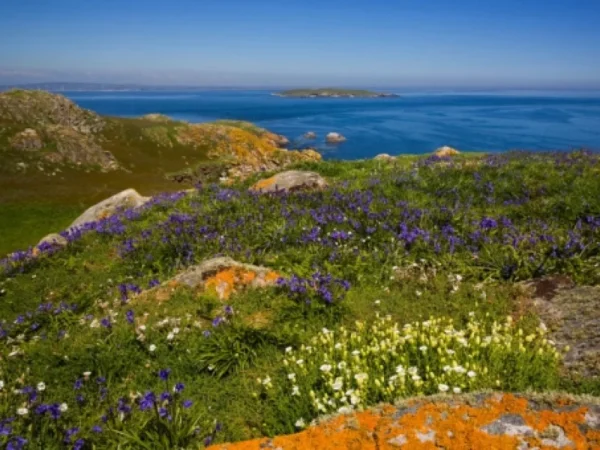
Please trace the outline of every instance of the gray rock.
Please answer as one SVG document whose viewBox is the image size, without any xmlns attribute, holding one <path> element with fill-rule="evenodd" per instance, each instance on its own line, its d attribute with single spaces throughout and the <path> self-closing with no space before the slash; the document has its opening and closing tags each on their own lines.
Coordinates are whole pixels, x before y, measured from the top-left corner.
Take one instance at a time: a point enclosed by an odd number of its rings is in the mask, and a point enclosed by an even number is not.
<svg viewBox="0 0 600 450">
<path fill-rule="evenodd" d="M 566 436 L 564 431 L 560 426 L 550 425 L 547 430 L 542 433 L 542 438 L 541 443 L 545 446 L 556 448 L 574 447 L 574 443 L 569 439 Z"/>
<path fill-rule="evenodd" d="M 328 185 L 327 181 L 316 172 L 300 171 L 286 171 L 275 175 L 267 179 L 261 180 L 254 184 L 249 190 L 260 192 L 293 191 L 303 189 L 325 189 Z"/>
<path fill-rule="evenodd" d="M 118 209 L 136 208 L 141 206 L 150 200 L 150 197 L 141 196 L 135 189 L 127 189 L 89 208 L 72 223 L 69 228 L 72 228 L 80 226 L 86 223 L 92 222 L 109 217 L 115 213 Z"/>
<path fill-rule="evenodd" d="M 401 447 L 408 442 L 408 441 L 405 435 L 399 435 L 387 441 L 390 445 L 397 447 Z"/>
<path fill-rule="evenodd" d="M 378 154 L 372 159 L 376 160 L 389 162 L 397 160 L 396 159 L 396 157 L 390 155 L 385 153 L 381 154 Z"/>
<path fill-rule="evenodd" d="M 419 441 L 423 443 L 428 442 L 435 442 L 435 440 L 436 432 L 432 430 L 429 431 L 425 433 L 417 432 L 415 432 L 415 435 Z"/>
<path fill-rule="evenodd" d="M 525 420 L 519 414 L 505 414 L 495 421 L 480 429 L 491 435 L 525 436 L 534 436 L 534 430 L 526 424 Z"/>
<path fill-rule="evenodd" d="M 305 133 L 303 137 L 306 139 L 316 139 L 317 136 L 315 132 L 310 131 L 306 133 Z"/>
<path fill-rule="evenodd" d="M 45 243 L 55 246 L 59 247 L 63 247 L 67 245 L 68 243 L 67 239 L 60 235 L 56 233 L 51 233 L 41 239 L 37 245 L 37 247 Z"/>
<path fill-rule="evenodd" d="M 327 134 L 326 138 L 326 142 L 331 143 L 338 143 L 346 141 L 345 137 L 339 133 L 335 132 L 331 132 Z"/>
</svg>

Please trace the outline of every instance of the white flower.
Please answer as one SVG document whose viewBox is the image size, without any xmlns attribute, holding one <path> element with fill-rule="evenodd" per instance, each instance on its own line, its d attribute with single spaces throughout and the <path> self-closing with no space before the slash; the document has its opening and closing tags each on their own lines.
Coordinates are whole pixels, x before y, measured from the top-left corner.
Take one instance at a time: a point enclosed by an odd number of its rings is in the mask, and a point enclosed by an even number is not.
<svg viewBox="0 0 600 450">
<path fill-rule="evenodd" d="M 444 373 L 445 372 L 449 372 L 448 371 L 452 370 L 451 366 L 447 365 L 446 364 L 443 368 Z"/>
<path fill-rule="evenodd" d="M 453 368 L 456 373 L 463 374 L 467 371 L 466 370 L 464 367 L 460 366 L 457 366 Z"/>
<path fill-rule="evenodd" d="M 454 386 L 453 391 L 456 394 L 460 394 L 461 392 L 461 388 L 459 387 L 455 387 Z"/>
<path fill-rule="evenodd" d="M 320 370 L 323 372 L 327 373 L 331 371 L 332 367 L 330 364 L 324 364 L 320 366 Z"/>
<path fill-rule="evenodd" d="M 139 330 L 144 331 L 146 330 L 146 325 L 141 325 L 137 328 L 139 328 Z"/>
<path fill-rule="evenodd" d="M 302 366 L 304 364 L 304 360 L 302 359 L 298 359 L 297 361 L 296 359 L 296 364 L 300 366 Z"/>
<path fill-rule="evenodd" d="M 449 390 L 449 386 L 445 384 L 438 384 L 438 388 L 440 392 L 447 392 Z"/>
<path fill-rule="evenodd" d="M 59 408 L 60 412 L 64 412 L 63 413 L 67 411 L 68 410 L 68 406 L 67 403 L 64 403 L 60 404 Z"/>
<path fill-rule="evenodd" d="M 416 381 L 420 381 L 421 379 L 422 378 L 418 375 L 416 374 L 411 376 L 412 380 L 416 382 Z"/>
<path fill-rule="evenodd" d="M 291 346 L 288 346 L 287 348 L 286 346 L 285 353 L 290 353 L 292 351 L 292 347 Z"/>
<path fill-rule="evenodd" d="M 156 349 L 157 348 L 156 345 L 152 344 L 148 347 L 148 349 L 150 352 L 154 352 Z"/>
<path fill-rule="evenodd" d="M 5 384 L 3 380 L 0 380 L 0 390 L 2 390 L 4 388 Z"/>
<path fill-rule="evenodd" d="M 360 355 L 360 351 L 359 350 L 355 350 L 350 353 L 354 356 L 358 356 Z"/>
<path fill-rule="evenodd" d="M 176 327 L 171 331 L 175 334 L 178 334 L 180 331 L 181 330 L 177 327 Z"/>
<path fill-rule="evenodd" d="M 343 379 L 340 377 L 338 377 L 333 384 L 332 387 L 334 391 L 339 391 L 342 389 L 343 385 Z"/>
<path fill-rule="evenodd" d="M 448 349 L 446 350 L 447 354 L 452 355 L 456 354 L 455 353 L 455 351 L 451 349 Z"/>
<path fill-rule="evenodd" d="M 289 373 L 287 377 L 288 377 L 289 380 L 294 381 L 295 381 L 296 377 L 296 374 L 294 373 Z"/>
<path fill-rule="evenodd" d="M 427 346 L 423 345 L 419 347 L 419 350 L 422 352 L 426 352 L 427 350 Z"/>
<path fill-rule="evenodd" d="M 169 332 L 166 339 L 169 341 L 173 340 L 174 339 L 174 335 L 171 331 L 170 334 Z"/>
<path fill-rule="evenodd" d="M 88 377 L 92 374 L 91 373 L 90 371 L 85 371 L 87 372 L 83 372 L 83 376 L 86 378 L 90 378 Z"/>
<path fill-rule="evenodd" d="M 271 382 L 271 378 L 268 376 L 263 379 L 262 384 L 265 385 L 265 386 L 270 384 Z"/>
<path fill-rule="evenodd" d="M 329 329 L 328 331 L 328 329 L 324 327 L 322 330 L 322 333 L 326 335 L 331 332 L 330 331 Z"/>
<path fill-rule="evenodd" d="M 415 293 L 419 298 L 422 294 L 422 292 L 418 290 L 416 290 Z"/>
<path fill-rule="evenodd" d="M 343 414 L 349 414 L 353 412 L 353 408 L 349 406 L 343 406 L 338 409 L 338 413 Z"/>
<path fill-rule="evenodd" d="M 41 382 L 37 384 L 37 390 L 41 392 L 45 390 L 46 388 L 46 386 L 44 382 Z"/>
<path fill-rule="evenodd" d="M 347 364 L 345 361 L 341 361 L 337 366 L 339 370 L 344 370 L 346 368 Z"/>
<path fill-rule="evenodd" d="M 295 385 L 296 386 L 293 386 L 291 395 L 294 396 L 298 396 L 300 395 L 299 388 L 299 387 Z"/>
<path fill-rule="evenodd" d="M 404 374 L 405 372 L 405 370 L 403 366 L 402 365 L 398 365 L 395 370 L 397 374 Z"/>
<path fill-rule="evenodd" d="M 379 304 L 380 306 L 381 301 L 380 300 L 376 300 L 375 302 L 374 300 L 374 304 L 378 306 Z"/>
<path fill-rule="evenodd" d="M 96 319 L 94 319 L 90 324 L 90 328 L 98 328 L 99 326 L 100 325 L 98 320 Z"/>
<path fill-rule="evenodd" d="M 342 344 L 340 343 L 336 343 L 334 346 L 334 347 L 336 350 L 340 350 L 342 348 Z"/>
<path fill-rule="evenodd" d="M 368 379 L 368 374 L 363 372 L 364 373 L 359 373 L 354 376 L 355 380 L 359 383 L 361 383 Z"/>
<path fill-rule="evenodd" d="M 27 408 L 23 407 L 17 409 L 17 414 L 21 416 L 27 415 L 29 411 Z"/>
<path fill-rule="evenodd" d="M 356 405 L 360 403 L 360 398 L 356 395 L 354 393 L 350 395 L 350 401 L 352 405 Z"/>
<path fill-rule="evenodd" d="M 467 372 L 467 376 L 470 378 L 474 378 L 476 375 L 476 374 L 473 370 Z"/>
<path fill-rule="evenodd" d="M 295 423 L 295 426 L 298 428 L 304 428 L 306 426 L 305 422 L 303 418 L 299 418 Z"/>
</svg>

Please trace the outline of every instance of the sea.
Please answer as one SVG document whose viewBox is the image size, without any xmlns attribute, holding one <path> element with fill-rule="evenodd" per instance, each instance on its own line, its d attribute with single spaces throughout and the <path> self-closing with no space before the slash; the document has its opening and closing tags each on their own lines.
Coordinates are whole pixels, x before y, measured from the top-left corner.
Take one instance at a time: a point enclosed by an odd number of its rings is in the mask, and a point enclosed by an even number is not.
<svg viewBox="0 0 600 450">
<path fill-rule="evenodd" d="M 427 153 L 447 144 L 462 151 L 502 152 L 512 150 L 551 150 L 566 151 L 583 148 L 595 151 L 600 150 L 600 91 L 499 91 L 477 92 L 404 92 L 400 90 L 387 91 L 400 94 L 399 98 L 358 99 L 329 98 L 319 99 L 278 98 L 269 90 L 230 90 L 171 91 L 75 92 L 61 92 L 81 106 L 105 115 L 135 117 L 150 113 L 161 113 L 176 119 L 197 123 L 225 119 L 233 119 L 249 121 L 290 138 L 292 148 L 314 147 L 327 159 L 356 159 L 369 158 L 381 153 L 394 155 Z M 329 145 L 324 141 L 328 132 L 339 132 L 347 138 L 345 143 Z M 317 133 L 317 140 L 307 140 L 302 137 L 308 130 Z"/>
</svg>

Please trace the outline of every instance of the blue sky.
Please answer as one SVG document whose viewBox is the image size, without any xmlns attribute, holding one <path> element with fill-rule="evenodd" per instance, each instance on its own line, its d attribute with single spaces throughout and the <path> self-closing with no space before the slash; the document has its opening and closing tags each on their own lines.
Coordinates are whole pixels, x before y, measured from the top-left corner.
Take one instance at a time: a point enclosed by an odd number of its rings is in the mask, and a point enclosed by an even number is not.
<svg viewBox="0 0 600 450">
<path fill-rule="evenodd" d="M 158 84 L 229 85 L 247 86 L 326 85 L 416 87 L 481 87 L 600 88 L 600 0 L 225 0 L 144 0 L 5 0 L 0 3 L 0 82 L 33 81 L 95 81 Z"/>
</svg>

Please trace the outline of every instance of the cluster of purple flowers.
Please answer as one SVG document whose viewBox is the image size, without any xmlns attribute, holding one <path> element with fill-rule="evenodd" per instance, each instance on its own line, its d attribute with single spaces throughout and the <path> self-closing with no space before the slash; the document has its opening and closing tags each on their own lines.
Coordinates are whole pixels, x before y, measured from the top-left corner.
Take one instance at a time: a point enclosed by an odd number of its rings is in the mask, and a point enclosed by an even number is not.
<svg viewBox="0 0 600 450">
<path fill-rule="evenodd" d="M 331 304 L 335 302 L 340 301 L 345 297 L 345 293 L 350 289 L 350 283 L 345 280 L 335 278 L 330 274 L 324 274 L 317 271 L 310 278 L 305 278 L 294 275 L 288 278 L 278 278 L 277 285 L 286 292 L 288 296 L 295 301 L 310 304 L 315 301 L 327 304 Z"/>
</svg>

